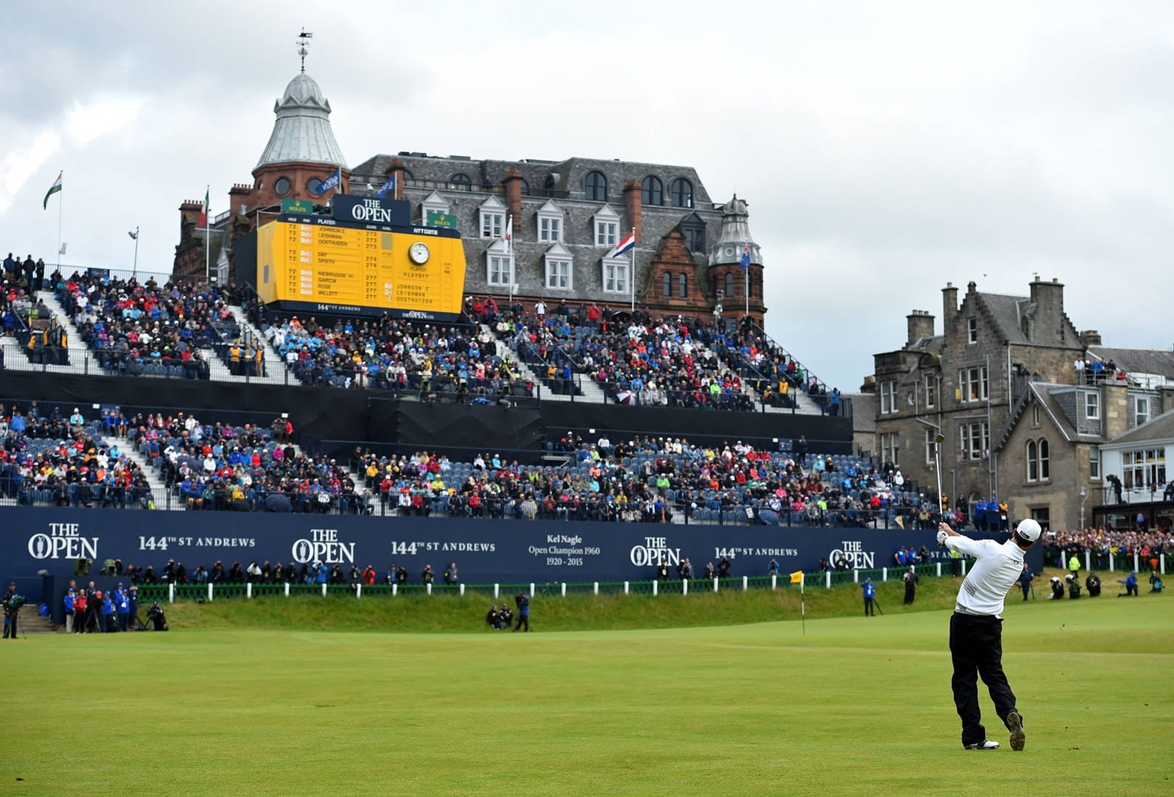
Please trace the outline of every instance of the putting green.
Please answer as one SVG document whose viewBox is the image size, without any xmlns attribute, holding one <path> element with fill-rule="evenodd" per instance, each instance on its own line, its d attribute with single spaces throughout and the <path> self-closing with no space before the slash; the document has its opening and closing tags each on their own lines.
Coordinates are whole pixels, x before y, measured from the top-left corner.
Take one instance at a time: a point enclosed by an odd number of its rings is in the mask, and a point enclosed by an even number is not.
<svg viewBox="0 0 1174 797">
<path fill-rule="evenodd" d="M 467 795 L 869 794 L 975 795 L 1097 794 L 1170 795 L 1174 790 L 1174 615 L 1165 597 L 1007 604 L 1004 664 L 1025 718 L 1027 750 L 1013 754 L 984 690 L 981 702 L 990 735 L 1004 744 L 998 752 L 963 752 L 949 688 L 946 611 L 807 621 L 805 637 L 799 622 L 645 631 L 425 634 L 215 630 L 99 636 L 43 635 L 0 645 L 5 748 L 0 758 L 0 795 L 324 795 L 381 793 Z"/>
</svg>

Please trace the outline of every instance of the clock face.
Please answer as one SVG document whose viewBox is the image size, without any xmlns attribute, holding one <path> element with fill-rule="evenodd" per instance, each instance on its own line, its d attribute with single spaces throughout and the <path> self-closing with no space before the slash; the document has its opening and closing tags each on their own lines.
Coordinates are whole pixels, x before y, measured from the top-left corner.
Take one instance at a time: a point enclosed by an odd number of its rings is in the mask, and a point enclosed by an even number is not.
<svg viewBox="0 0 1174 797">
<path fill-rule="evenodd" d="M 411 260 L 418 265 L 422 265 L 428 261 L 430 254 L 428 247 L 423 242 L 415 242 L 409 249 L 408 253 Z"/>
<path fill-rule="evenodd" d="M 725 253 L 727 257 L 732 257 L 734 254 L 734 249 L 732 248 L 727 248 Z"/>
</svg>

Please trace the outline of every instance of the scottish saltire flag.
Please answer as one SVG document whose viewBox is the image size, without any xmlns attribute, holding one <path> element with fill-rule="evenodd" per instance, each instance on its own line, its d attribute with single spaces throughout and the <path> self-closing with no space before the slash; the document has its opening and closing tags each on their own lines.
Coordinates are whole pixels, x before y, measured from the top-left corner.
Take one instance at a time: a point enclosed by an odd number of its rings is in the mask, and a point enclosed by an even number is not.
<svg viewBox="0 0 1174 797">
<path fill-rule="evenodd" d="M 617 257 L 633 249 L 636 244 L 636 238 L 635 229 L 633 228 L 630 233 L 617 244 L 610 257 Z"/>
<path fill-rule="evenodd" d="M 743 248 L 740 261 L 740 267 L 743 271 L 748 269 L 751 261 L 751 249 L 749 243 L 745 243 Z"/>
<path fill-rule="evenodd" d="M 397 176 L 394 172 L 386 182 L 375 194 L 375 198 L 381 199 L 385 197 L 390 193 L 394 196 L 396 188 L 396 180 Z"/>
<path fill-rule="evenodd" d="M 316 191 L 312 192 L 317 196 L 321 196 L 330 190 L 339 187 L 341 183 L 341 165 L 328 178 L 320 183 Z"/>
</svg>

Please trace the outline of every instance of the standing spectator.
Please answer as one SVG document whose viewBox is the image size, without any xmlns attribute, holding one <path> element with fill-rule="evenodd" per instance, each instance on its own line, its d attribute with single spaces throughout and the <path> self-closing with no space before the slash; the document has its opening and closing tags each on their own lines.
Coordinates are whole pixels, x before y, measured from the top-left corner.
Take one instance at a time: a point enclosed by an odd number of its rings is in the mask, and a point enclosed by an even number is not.
<svg viewBox="0 0 1174 797">
<path fill-rule="evenodd" d="M 74 608 L 74 603 L 76 592 L 75 587 L 70 587 L 63 599 L 65 614 L 65 628 L 67 634 L 73 634 Z"/>
<path fill-rule="evenodd" d="M 18 631 L 18 616 L 23 600 L 17 595 L 15 582 L 11 582 L 3 598 L 4 622 L 3 638 L 16 640 Z"/>
<path fill-rule="evenodd" d="M 513 632 L 517 632 L 524 624 L 526 633 L 530 631 L 529 617 L 530 613 L 530 598 L 526 593 L 520 592 L 514 597 L 518 612 L 517 623 Z"/>
<path fill-rule="evenodd" d="M 875 616 L 875 603 L 876 589 L 874 584 L 870 578 L 866 578 L 861 587 L 863 592 L 864 608 L 864 612 L 865 616 Z"/>
<path fill-rule="evenodd" d="M 427 586 L 433 583 L 434 577 L 432 569 L 430 564 L 426 564 L 422 573 L 421 579 L 423 584 Z"/>
<path fill-rule="evenodd" d="M 914 566 L 910 565 L 907 571 L 903 576 L 905 586 L 904 601 L 904 605 L 912 605 L 915 599 L 916 589 L 919 579 Z"/>
<path fill-rule="evenodd" d="M 1022 571 L 1019 577 L 1019 583 L 1023 596 L 1023 601 L 1027 601 L 1029 592 L 1031 588 L 1034 575 L 1030 569 L 1028 563 L 1024 562 Z"/>
<path fill-rule="evenodd" d="M 130 606 L 129 596 L 122 583 L 119 583 L 115 593 L 114 601 L 120 630 L 125 632 L 129 630 Z"/>
<path fill-rule="evenodd" d="M 459 574 L 455 562 L 452 562 L 443 574 L 444 582 L 449 585 L 455 585 L 459 583 Z"/>
<path fill-rule="evenodd" d="M 1073 579 L 1073 580 L 1077 579 L 1080 568 L 1080 561 L 1076 553 L 1073 552 L 1068 562 L 1068 569 Z"/>
</svg>

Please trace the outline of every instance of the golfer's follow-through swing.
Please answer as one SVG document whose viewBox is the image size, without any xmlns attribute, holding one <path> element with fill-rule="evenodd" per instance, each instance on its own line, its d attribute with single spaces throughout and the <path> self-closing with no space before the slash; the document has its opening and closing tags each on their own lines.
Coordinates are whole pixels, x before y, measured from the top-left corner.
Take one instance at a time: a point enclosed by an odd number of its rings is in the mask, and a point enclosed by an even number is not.
<svg viewBox="0 0 1174 797">
<path fill-rule="evenodd" d="M 986 684 L 998 715 L 1010 732 L 1010 747 L 1017 751 L 1024 749 L 1025 737 L 1022 718 L 1002 667 L 1001 627 L 1005 596 L 1018 580 L 1023 570 L 1024 555 L 1039 539 L 1042 529 L 1036 521 L 1028 519 L 1020 522 L 1007 542 L 1000 544 L 992 540 L 976 541 L 957 533 L 944 522 L 939 525 L 938 544 L 977 559 L 960 587 L 950 625 L 950 648 L 953 666 L 952 689 L 957 711 L 962 723 L 962 745 L 969 750 L 991 750 L 999 748 L 999 743 L 987 739 L 979 708 L 977 682 L 978 676 Z"/>
</svg>

